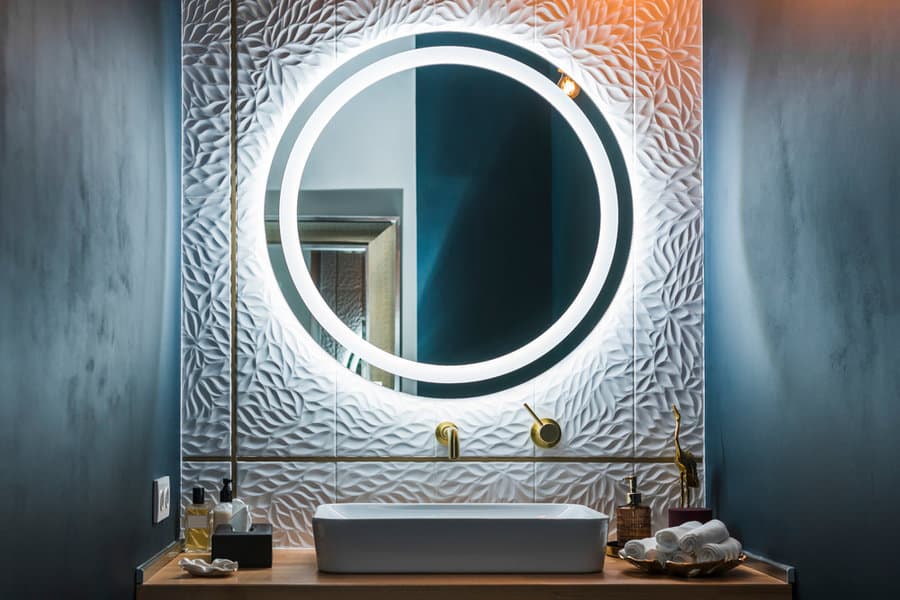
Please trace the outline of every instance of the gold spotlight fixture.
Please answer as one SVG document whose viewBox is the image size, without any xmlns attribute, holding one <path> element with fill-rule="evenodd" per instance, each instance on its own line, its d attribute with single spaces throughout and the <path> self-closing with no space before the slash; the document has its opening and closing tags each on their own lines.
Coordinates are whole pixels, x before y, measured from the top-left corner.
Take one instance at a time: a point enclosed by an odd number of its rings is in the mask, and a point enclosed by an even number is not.
<svg viewBox="0 0 900 600">
<path fill-rule="evenodd" d="M 560 89 L 568 96 L 573 99 L 577 97 L 580 92 L 580 88 L 576 82 L 566 73 L 562 69 L 558 69 L 561 76 L 557 84 Z"/>
</svg>

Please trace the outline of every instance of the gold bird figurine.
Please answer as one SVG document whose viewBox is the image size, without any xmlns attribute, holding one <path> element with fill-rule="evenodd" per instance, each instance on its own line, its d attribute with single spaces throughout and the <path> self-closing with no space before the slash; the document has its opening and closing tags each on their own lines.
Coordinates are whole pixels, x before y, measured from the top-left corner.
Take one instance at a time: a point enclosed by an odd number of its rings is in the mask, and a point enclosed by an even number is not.
<svg viewBox="0 0 900 600">
<path fill-rule="evenodd" d="M 676 426 L 674 435 L 675 451 L 675 463 L 678 467 L 680 474 L 680 497 L 681 507 L 686 509 L 690 504 L 690 488 L 694 488 L 699 487 L 699 478 L 697 468 L 697 459 L 692 453 L 686 450 L 682 449 L 680 441 L 681 416 L 677 407 L 673 404 L 672 406 L 675 417 Z"/>
</svg>

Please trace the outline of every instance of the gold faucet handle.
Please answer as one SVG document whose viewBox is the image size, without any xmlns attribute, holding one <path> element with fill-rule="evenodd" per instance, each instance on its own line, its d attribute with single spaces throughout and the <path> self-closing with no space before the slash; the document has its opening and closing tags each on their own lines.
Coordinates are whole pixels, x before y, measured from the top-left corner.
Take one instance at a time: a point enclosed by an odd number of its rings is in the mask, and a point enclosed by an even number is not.
<svg viewBox="0 0 900 600">
<path fill-rule="evenodd" d="M 446 421 L 439 423 L 435 430 L 435 437 L 440 444 L 448 447 L 448 458 L 455 461 L 459 456 L 459 444 L 458 427 L 452 422 Z"/>
<path fill-rule="evenodd" d="M 562 435 L 561 427 L 558 422 L 550 418 L 541 418 L 535 412 L 527 403 L 523 403 L 525 408 L 533 418 L 535 422 L 531 427 L 530 436 L 534 444 L 543 448 L 550 448 L 554 447 L 561 441 Z"/>
</svg>

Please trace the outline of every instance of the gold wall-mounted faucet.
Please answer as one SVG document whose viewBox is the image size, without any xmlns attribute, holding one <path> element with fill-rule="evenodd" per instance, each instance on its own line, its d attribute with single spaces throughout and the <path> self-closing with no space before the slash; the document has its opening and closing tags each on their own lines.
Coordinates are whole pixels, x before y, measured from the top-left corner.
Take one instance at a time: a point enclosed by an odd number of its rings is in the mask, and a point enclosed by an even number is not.
<svg viewBox="0 0 900 600">
<path fill-rule="evenodd" d="M 535 422 L 532 426 L 530 432 L 530 436 L 534 444 L 542 448 L 550 448 L 554 447 L 560 442 L 562 435 L 561 427 L 558 422 L 550 418 L 541 418 L 535 412 L 527 403 L 523 405 L 533 418 Z"/>
<path fill-rule="evenodd" d="M 448 459 L 455 460 L 459 458 L 460 451 L 459 448 L 459 436 L 458 427 L 452 422 L 447 421 L 439 423 L 435 430 L 435 437 L 440 444 L 448 447 Z"/>
</svg>

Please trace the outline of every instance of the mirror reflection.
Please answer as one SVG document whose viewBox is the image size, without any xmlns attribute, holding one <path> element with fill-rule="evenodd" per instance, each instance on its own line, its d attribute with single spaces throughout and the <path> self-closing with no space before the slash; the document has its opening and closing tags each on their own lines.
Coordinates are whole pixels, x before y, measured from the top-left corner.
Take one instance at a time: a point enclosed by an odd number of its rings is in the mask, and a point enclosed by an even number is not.
<svg viewBox="0 0 900 600">
<path fill-rule="evenodd" d="M 517 349 L 543 332 L 566 310 L 584 282 L 597 246 L 600 217 L 597 188 L 584 150 L 567 122 L 539 95 L 513 79 L 485 70 L 467 66 L 439 65 L 414 69 L 390 76 L 362 91 L 337 113 L 314 145 L 301 184 L 297 222 L 306 266 L 327 304 L 353 331 L 381 349 L 418 362 L 453 365 L 487 360 Z M 429 396 L 449 395 L 440 384 L 405 381 L 369 365 L 335 342 L 310 316 L 290 278 L 278 237 L 278 194 L 287 154 L 306 117 L 323 97 L 350 74 L 386 56 L 425 45 L 459 45 L 460 35 L 434 34 L 397 41 L 367 53 L 323 83 L 298 112 L 275 158 L 267 198 L 267 239 L 275 273 L 293 311 L 312 337 L 345 367 L 381 385 Z M 557 68 L 525 51 L 478 37 L 478 47 L 510 56 L 558 81 Z"/>
</svg>

